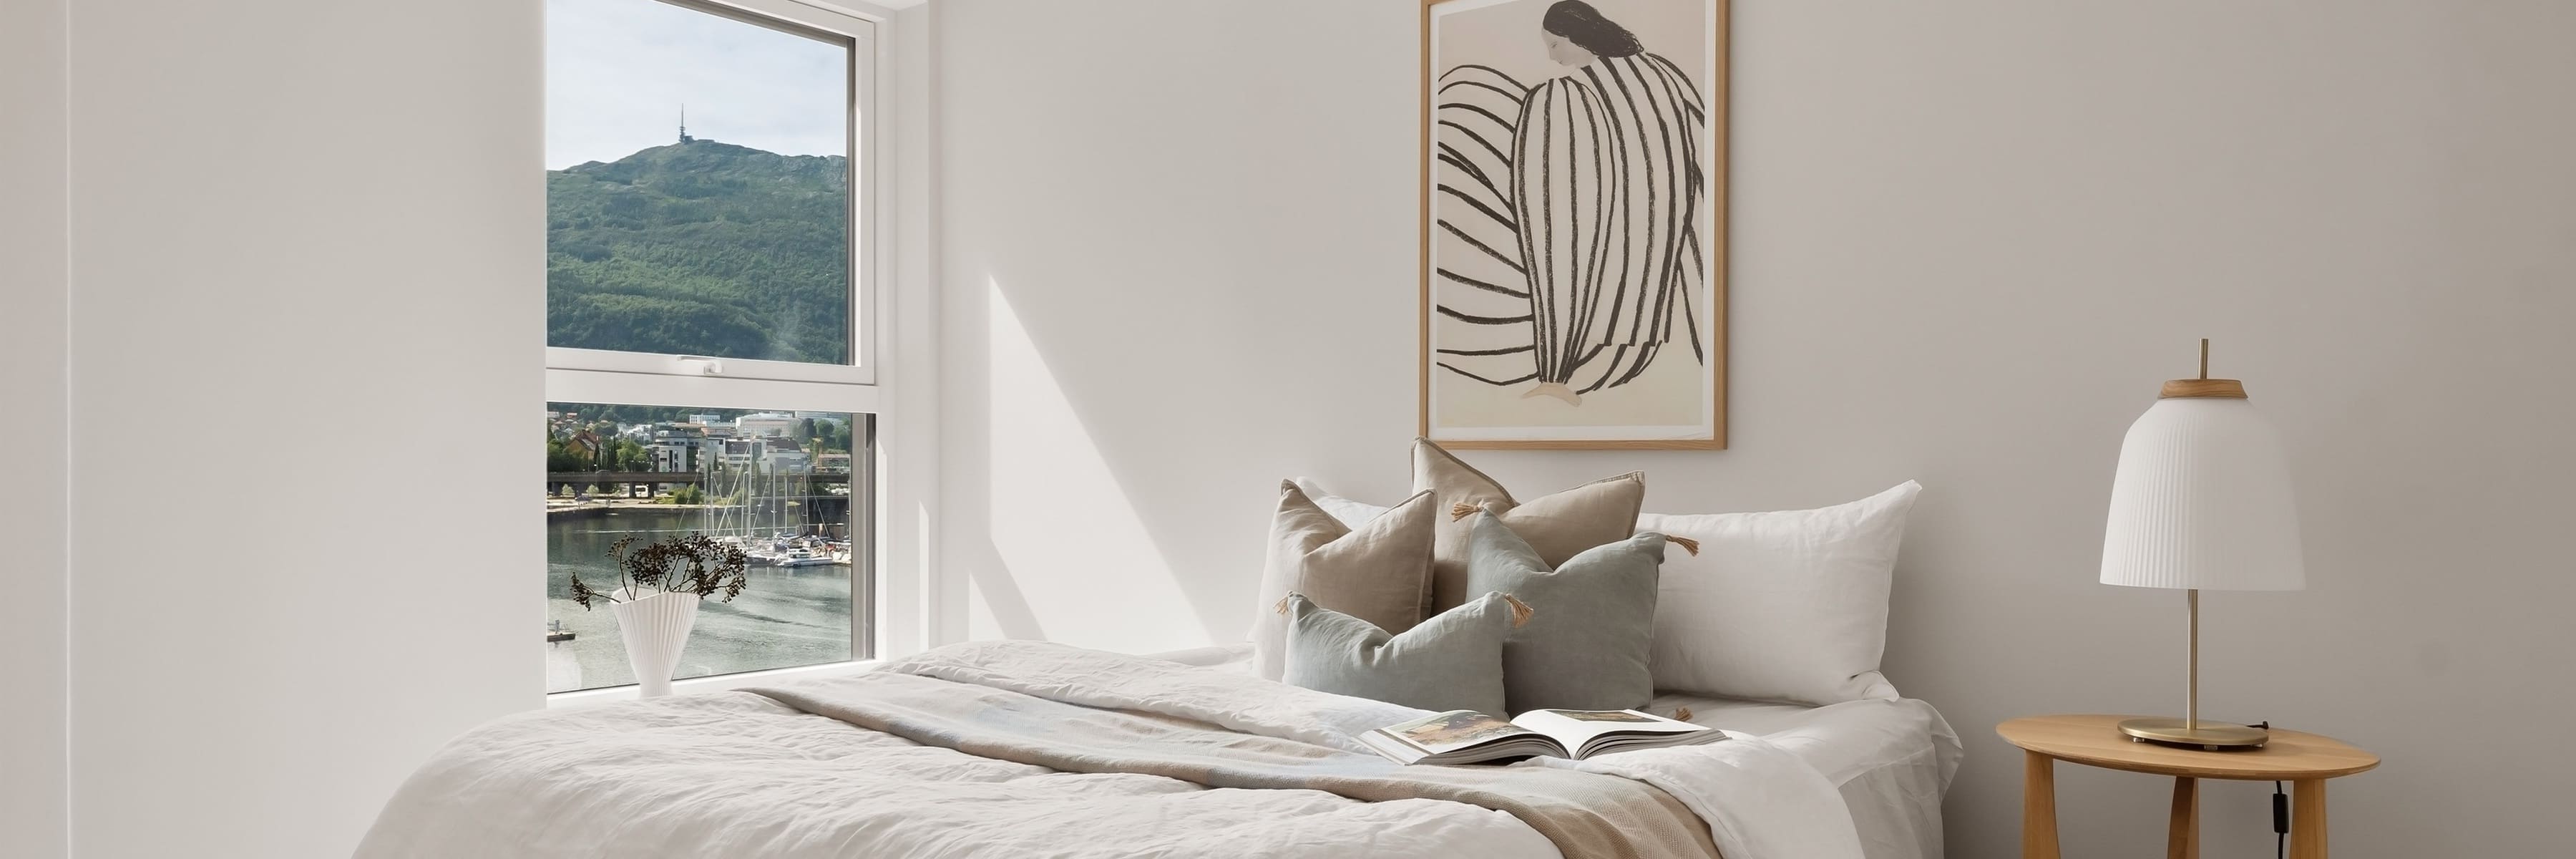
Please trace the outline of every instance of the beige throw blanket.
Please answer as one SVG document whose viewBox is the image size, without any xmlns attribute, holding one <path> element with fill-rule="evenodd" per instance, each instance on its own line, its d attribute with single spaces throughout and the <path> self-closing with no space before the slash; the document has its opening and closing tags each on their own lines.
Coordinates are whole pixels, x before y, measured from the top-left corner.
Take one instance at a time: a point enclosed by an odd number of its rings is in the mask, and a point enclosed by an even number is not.
<svg viewBox="0 0 2576 859">
<path fill-rule="evenodd" d="M 1672 796 L 1648 784 L 1618 776 L 1542 767 L 1405 767 L 1356 749 L 1347 733 L 1396 721 L 1388 709 L 1252 678 L 1218 674 L 1157 661 L 1033 642 L 985 642 L 942 648 L 877 672 L 787 687 L 750 690 L 796 709 L 968 754 L 1074 772 L 1149 774 L 1215 787 L 1316 790 L 1363 801 L 1430 799 L 1464 803 L 1509 813 L 1549 839 L 1566 857 L 1637 857 L 1641 859 L 1704 859 L 1717 855 L 1706 824 Z"/>
</svg>

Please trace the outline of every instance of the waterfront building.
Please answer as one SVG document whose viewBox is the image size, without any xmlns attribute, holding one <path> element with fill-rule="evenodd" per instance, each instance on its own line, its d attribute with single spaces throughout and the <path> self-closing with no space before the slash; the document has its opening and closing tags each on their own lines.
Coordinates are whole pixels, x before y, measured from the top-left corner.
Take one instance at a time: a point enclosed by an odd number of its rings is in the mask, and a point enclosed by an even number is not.
<svg viewBox="0 0 2576 859">
<path fill-rule="evenodd" d="M 769 438 L 784 438 L 792 436 L 800 422 L 794 415 L 775 412 L 760 412 L 741 416 L 734 421 L 736 434 Z"/>
<path fill-rule="evenodd" d="M 756 464 L 765 465 L 768 447 L 766 438 L 733 438 L 721 440 L 721 459 L 726 466 L 740 470 L 748 470 Z"/>
<path fill-rule="evenodd" d="M 769 447 L 763 458 L 765 470 L 772 474 L 798 474 L 809 473 L 812 469 L 809 455 L 804 451 L 788 445 L 780 445 Z"/>
<path fill-rule="evenodd" d="M 695 470 L 694 439 L 657 440 L 647 447 L 652 456 L 653 472 L 687 472 Z"/>
<path fill-rule="evenodd" d="M 652 457 L 653 470 L 660 472 L 686 472 L 698 470 L 710 446 L 704 428 L 692 424 L 676 423 L 665 423 L 648 427 L 650 440 L 646 445 Z"/>
</svg>

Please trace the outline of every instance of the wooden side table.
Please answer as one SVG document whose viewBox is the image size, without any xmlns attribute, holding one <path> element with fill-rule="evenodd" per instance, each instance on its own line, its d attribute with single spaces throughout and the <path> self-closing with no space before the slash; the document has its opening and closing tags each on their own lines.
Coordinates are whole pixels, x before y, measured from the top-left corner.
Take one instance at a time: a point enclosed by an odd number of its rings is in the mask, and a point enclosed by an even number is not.
<svg viewBox="0 0 2576 859">
<path fill-rule="evenodd" d="M 2255 750 L 2208 751 L 2132 741 L 2115 727 L 2126 715 L 2056 715 L 2013 719 L 1998 726 L 1998 735 L 2026 752 L 2023 856 L 2027 859 L 2059 859 L 2052 765 L 2057 761 L 2173 777 L 2175 781 L 2168 844 L 2168 859 L 2198 859 L 2197 780 L 2208 779 L 2294 782 L 2290 855 L 2296 859 L 2327 859 L 2326 779 L 2368 771 L 2380 763 L 2375 755 L 2327 737 L 2273 728 L 2266 746 Z"/>
</svg>

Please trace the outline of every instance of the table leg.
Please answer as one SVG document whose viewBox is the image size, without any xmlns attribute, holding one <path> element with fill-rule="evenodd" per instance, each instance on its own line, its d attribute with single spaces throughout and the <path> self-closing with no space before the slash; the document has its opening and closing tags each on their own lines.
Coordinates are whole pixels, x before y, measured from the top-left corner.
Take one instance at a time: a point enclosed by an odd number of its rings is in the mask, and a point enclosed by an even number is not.
<svg viewBox="0 0 2576 859">
<path fill-rule="evenodd" d="M 2169 828 L 2168 859 L 2198 859 L 2197 794 L 2197 779 L 2189 777 L 2177 777 L 2175 781 Z"/>
<path fill-rule="evenodd" d="M 2060 859 L 2060 854 L 2054 796 L 2053 759 L 2037 752 L 2026 752 L 2024 820 L 2022 850 L 2023 859 Z"/>
<path fill-rule="evenodd" d="M 2328 859 L 2326 787 L 2324 778 L 2293 781 L 2293 830 L 2291 834 L 2289 852 L 2291 859 Z"/>
</svg>

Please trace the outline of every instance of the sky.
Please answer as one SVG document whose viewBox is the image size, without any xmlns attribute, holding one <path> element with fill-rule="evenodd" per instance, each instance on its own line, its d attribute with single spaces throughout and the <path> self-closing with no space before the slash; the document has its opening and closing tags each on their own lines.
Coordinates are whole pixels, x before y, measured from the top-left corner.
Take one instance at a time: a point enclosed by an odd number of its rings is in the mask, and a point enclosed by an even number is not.
<svg viewBox="0 0 2576 859">
<path fill-rule="evenodd" d="M 786 154 L 847 154 L 847 48 L 653 0 L 547 0 L 547 169 L 558 169 L 589 161 L 612 161 L 642 149 L 676 142 L 680 109 L 685 102 L 691 136 Z"/>
</svg>

